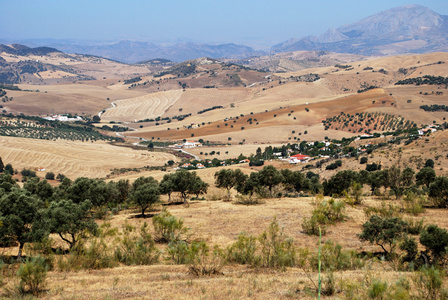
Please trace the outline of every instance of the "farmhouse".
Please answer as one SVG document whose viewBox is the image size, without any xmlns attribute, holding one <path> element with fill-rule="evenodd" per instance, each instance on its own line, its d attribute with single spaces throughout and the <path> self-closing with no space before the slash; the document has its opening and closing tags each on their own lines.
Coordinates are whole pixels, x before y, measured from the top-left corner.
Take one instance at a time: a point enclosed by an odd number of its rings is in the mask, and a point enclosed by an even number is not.
<svg viewBox="0 0 448 300">
<path fill-rule="evenodd" d="M 202 145 L 201 143 L 192 141 L 185 141 L 187 142 L 183 143 L 182 147 L 184 148 L 188 148 L 201 147 Z"/>
<path fill-rule="evenodd" d="M 306 162 L 311 159 L 311 157 L 307 155 L 297 154 L 292 156 L 291 156 L 289 160 L 289 163 L 294 164 L 300 163 L 302 162 Z"/>
</svg>

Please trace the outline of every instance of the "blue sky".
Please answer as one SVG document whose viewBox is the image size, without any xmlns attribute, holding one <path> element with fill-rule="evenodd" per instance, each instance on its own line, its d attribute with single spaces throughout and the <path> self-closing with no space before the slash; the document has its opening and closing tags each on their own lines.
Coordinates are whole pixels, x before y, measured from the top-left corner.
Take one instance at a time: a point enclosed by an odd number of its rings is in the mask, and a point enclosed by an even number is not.
<svg viewBox="0 0 448 300">
<path fill-rule="evenodd" d="M 334 28 L 357 21 L 372 14 L 398 6 L 410 4 L 419 4 L 430 8 L 439 14 L 448 15 L 448 0 L 413 0 L 407 1 L 403 0 L 324 0 L 307 1 L 297 0 L 224 0 L 129 0 L 125 1 L 109 0 L 0 0 L 2 15 L 0 19 L 0 40 L 47 39 L 75 39 L 108 41 L 129 40 L 152 41 L 156 43 L 173 43 L 183 41 L 189 41 L 203 43 L 226 43 L 231 42 L 248 45 L 258 48 L 270 46 L 294 37 L 300 38 L 309 35 L 318 35 L 330 28 Z"/>
</svg>

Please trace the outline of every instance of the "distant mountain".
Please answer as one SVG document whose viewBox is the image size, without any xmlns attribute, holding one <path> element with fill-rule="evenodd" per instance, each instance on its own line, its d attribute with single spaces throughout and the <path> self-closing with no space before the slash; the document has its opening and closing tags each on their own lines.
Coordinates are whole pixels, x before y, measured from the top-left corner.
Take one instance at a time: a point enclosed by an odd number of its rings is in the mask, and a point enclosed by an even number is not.
<svg viewBox="0 0 448 300">
<path fill-rule="evenodd" d="M 40 47 L 32 48 L 22 45 L 18 44 L 6 45 L 0 44 L 0 53 L 3 52 L 14 55 L 46 55 L 50 53 L 58 52 L 62 52 L 58 50 L 53 48 L 47 47 Z"/>
<path fill-rule="evenodd" d="M 343 53 L 349 53 L 365 55 L 379 55 L 409 53 L 422 53 L 438 51 L 448 51 L 448 16 L 439 15 L 430 9 L 419 5 L 407 5 L 387 10 L 361 20 L 355 23 L 342 26 L 336 29 L 330 29 L 318 37 L 310 36 L 300 39 L 291 39 L 280 44 L 273 46 L 271 50 L 275 52 L 284 52 L 304 50 L 322 50 Z"/>
<path fill-rule="evenodd" d="M 66 53 L 73 53 L 94 55 L 126 63 L 132 63 L 159 58 L 179 62 L 202 57 L 219 58 L 223 57 L 238 58 L 243 58 L 263 53 L 259 51 L 256 51 L 250 47 L 242 45 L 230 44 L 211 45 L 207 44 L 185 43 L 180 43 L 169 46 L 161 46 L 150 42 L 128 41 L 121 41 L 113 43 L 106 43 L 82 41 L 70 40 L 52 40 L 46 41 L 33 40 L 20 42 L 34 45 L 39 44 L 54 47 Z"/>
</svg>

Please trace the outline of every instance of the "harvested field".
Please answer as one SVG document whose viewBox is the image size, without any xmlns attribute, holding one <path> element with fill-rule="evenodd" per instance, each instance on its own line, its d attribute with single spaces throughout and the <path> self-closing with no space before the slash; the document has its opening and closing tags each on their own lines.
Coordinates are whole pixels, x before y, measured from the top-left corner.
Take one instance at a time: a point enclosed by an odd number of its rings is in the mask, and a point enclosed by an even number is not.
<svg viewBox="0 0 448 300">
<path fill-rule="evenodd" d="M 234 88 L 232 89 L 188 89 L 182 93 L 179 99 L 168 110 L 163 116 L 166 117 L 171 117 L 183 114 L 195 114 L 199 111 L 216 106 L 222 106 L 226 107 L 230 105 L 230 103 L 234 103 L 247 99 L 251 94 L 251 90 L 244 88 Z"/>
<path fill-rule="evenodd" d="M 111 172 L 111 169 L 118 168 L 137 168 L 147 166 L 162 166 L 169 160 L 177 161 L 177 158 L 172 154 L 157 152 L 150 152 L 143 150 L 132 150 L 131 148 L 114 146 L 110 144 L 99 142 L 94 143 L 86 142 L 64 141 L 53 141 L 8 137 L 0 137 L 0 156 L 5 164 L 10 163 L 15 169 L 32 168 L 30 169 L 45 168 L 46 172 L 61 173 L 72 179 L 79 177 L 99 178 L 104 177 Z"/>
<path fill-rule="evenodd" d="M 16 114 L 23 113 L 27 115 L 43 115 L 67 113 L 93 115 L 110 106 L 110 102 L 121 98 L 136 97 L 142 95 L 141 92 L 122 90 L 112 90 L 106 87 L 97 85 L 81 84 L 62 84 L 58 85 L 47 85 L 43 86 L 27 85 L 19 85 L 22 90 L 30 90 L 30 92 L 20 91 L 8 91 L 8 96 L 13 97 L 13 101 L 8 102 L 3 105 L 7 111 Z"/>
<path fill-rule="evenodd" d="M 101 116 L 104 121 L 128 121 L 140 120 L 150 118 L 155 118 L 164 114 L 166 110 L 170 108 L 178 100 L 182 93 L 182 90 L 173 90 L 171 91 L 155 93 L 128 99 L 120 100 L 114 102 L 115 106 L 113 108 L 109 109 Z"/>
<path fill-rule="evenodd" d="M 321 139 L 328 135 L 328 132 L 323 130 L 322 120 L 337 113 L 343 112 L 352 114 L 363 111 L 391 107 L 394 102 L 392 97 L 386 93 L 383 89 L 375 89 L 367 92 L 339 98 L 335 100 L 291 106 L 277 110 L 233 117 L 227 121 L 222 120 L 206 124 L 195 129 L 164 130 L 133 133 L 129 135 L 147 138 L 152 138 L 152 137 L 169 140 L 174 140 L 191 139 L 194 135 L 194 139 L 202 138 L 205 140 L 236 143 L 243 142 L 243 138 L 248 143 L 285 143 L 294 141 L 294 137 L 302 139 L 318 138 Z M 314 135 L 305 136 L 308 132 Z M 231 136 L 231 140 L 227 139 Z M 341 137 L 340 133 L 337 136 Z"/>
</svg>

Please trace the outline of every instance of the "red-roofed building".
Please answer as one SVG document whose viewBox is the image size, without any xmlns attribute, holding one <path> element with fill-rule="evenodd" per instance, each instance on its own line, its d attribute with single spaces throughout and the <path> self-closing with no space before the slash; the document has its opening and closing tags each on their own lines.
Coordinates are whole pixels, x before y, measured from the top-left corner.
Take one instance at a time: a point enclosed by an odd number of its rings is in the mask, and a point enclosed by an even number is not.
<svg viewBox="0 0 448 300">
<path fill-rule="evenodd" d="M 312 158 L 311 157 L 307 155 L 297 154 L 296 155 L 290 156 L 289 163 L 296 164 L 300 162 L 305 162 Z"/>
</svg>

